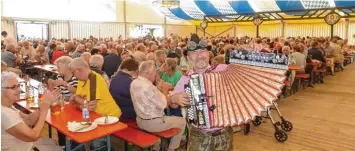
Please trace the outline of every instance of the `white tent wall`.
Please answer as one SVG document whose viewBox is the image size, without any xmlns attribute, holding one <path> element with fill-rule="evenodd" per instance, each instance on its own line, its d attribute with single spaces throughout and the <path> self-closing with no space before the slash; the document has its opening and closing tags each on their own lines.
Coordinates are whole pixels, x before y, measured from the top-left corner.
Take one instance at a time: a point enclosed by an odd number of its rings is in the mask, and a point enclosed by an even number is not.
<svg viewBox="0 0 355 151">
<path fill-rule="evenodd" d="M 2 18 L 1 21 L 1 31 L 7 31 L 8 34 L 14 37 L 16 37 L 15 30 L 15 25 L 13 24 L 16 24 L 12 21 L 9 21 Z"/>
<path fill-rule="evenodd" d="M 69 28 L 68 23 L 69 25 L 68 21 L 57 21 L 59 22 L 54 22 L 49 24 L 49 35 L 50 33 L 49 37 L 52 38 L 67 38 L 65 39 L 69 38 Z"/>
<path fill-rule="evenodd" d="M 280 24 L 267 24 L 259 26 L 259 33 L 260 37 L 268 37 L 272 38 L 281 37 L 282 35 L 282 25 Z M 256 36 L 256 35 L 257 34 L 253 35 Z"/>
<path fill-rule="evenodd" d="M 50 23 L 50 37 L 53 38 L 53 37 L 58 38 L 87 38 L 91 35 L 95 37 L 104 38 L 112 37 L 115 38 L 119 37 L 120 35 L 124 36 L 125 29 L 124 28 L 124 24 L 122 23 L 110 23 L 88 22 L 84 22 L 74 21 L 66 22 L 62 22 L 58 22 Z"/>
<path fill-rule="evenodd" d="M 102 23 L 104 24 L 100 24 L 100 37 L 113 37 L 114 39 L 120 36 L 124 37 L 125 29 L 123 28 L 125 28 L 123 23 Z"/>
<path fill-rule="evenodd" d="M 87 38 L 91 35 L 95 37 L 100 37 L 100 25 L 101 24 L 97 23 L 81 22 L 77 21 L 79 22 L 71 22 L 70 25 L 71 34 L 71 38 Z"/>
</svg>

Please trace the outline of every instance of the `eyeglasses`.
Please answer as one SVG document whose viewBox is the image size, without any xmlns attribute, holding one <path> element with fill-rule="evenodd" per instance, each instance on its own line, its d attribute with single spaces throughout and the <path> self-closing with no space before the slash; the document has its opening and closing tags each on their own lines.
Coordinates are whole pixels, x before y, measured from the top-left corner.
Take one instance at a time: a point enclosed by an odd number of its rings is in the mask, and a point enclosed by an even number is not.
<svg viewBox="0 0 355 151">
<path fill-rule="evenodd" d="M 15 90 L 20 88 L 18 87 L 22 86 L 19 84 L 17 85 L 15 85 L 11 87 L 2 87 L 2 89 L 10 89 Z"/>
</svg>

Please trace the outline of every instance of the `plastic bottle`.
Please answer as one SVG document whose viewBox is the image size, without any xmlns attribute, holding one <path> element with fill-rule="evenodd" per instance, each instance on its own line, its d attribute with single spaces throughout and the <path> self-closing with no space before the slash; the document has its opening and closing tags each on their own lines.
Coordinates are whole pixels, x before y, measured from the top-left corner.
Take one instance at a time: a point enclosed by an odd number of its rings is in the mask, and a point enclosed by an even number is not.
<svg viewBox="0 0 355 151">
<path fill-rule="evenodd" d="M 88 101 L 86 100 L 84 100 L 84 104 L 82 110 L 83 120 L 86 122 L 88 122 L 90 117 L 90 113 L 88 109 Z"/>
</svg>

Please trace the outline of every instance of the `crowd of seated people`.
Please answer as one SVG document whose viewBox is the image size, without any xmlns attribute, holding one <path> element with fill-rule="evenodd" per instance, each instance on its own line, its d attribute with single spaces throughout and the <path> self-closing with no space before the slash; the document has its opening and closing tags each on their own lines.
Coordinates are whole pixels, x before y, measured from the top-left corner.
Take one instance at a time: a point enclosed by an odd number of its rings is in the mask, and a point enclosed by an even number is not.
<svg viewBox="0 0 355 151">
<path fill-rule="evenodd" d="M 139 127 L 150 132 L 157 132 L 166 130 L 170 128 L 178 128 L 183 131 L 173 138 L 168 149 L 173 150 L 178 148 L 184 132 L 186 124 L 183 118 L 184 112 L 180 107 L 184 104 L 180 102 L 172 102 L 166 98 L 182 78 L 191 69 L 196 65 L 190 59 L 186 46 L 189 41 L 189 37 L 183 38 L 173 34 L 168 37 L 160 38 L 133 38 L 123 39 L 103 38 L 63 39 L 53 39 L 49 41 L 38 40 L 28 41 L 20 41 L 15 44 L 11 43 L 5 46 L 1 56 L 2 64 L 7 70 L 20 74 L 19 65 L 24 63 L 25 59 L 37 61 L 41 64 L 55 64 L 58 68 L 58 76 L 48 81 L 49 90 L 54 92 L 56 87 L 69 100 L 75 102 L 80 109 L 86 99 L 90 100 L 89 110 L 98 112 L 103 115 L 109 115 L 119 117 L 123 120 L 136 120 Z M 336 63 L 343 64 L 345 51 L 350 51 L 347 46 L 347 41 L 337 37 L 316 37 L 260 38 L 243 37 L 239 38 L 226 36 L 227 37 L 203 38 L 206 42 L 209 55 L 209 67 L 213 69 L 220 65 L 225 63 L 225 55 L 232 50 L 237 49 L 270 53 L 281 53 L 294 58 L 294 63 L 302 67 L 299 73 L 312 73 L 312 68 L 307 67 L 307 58 L 318 60 L 322 64 L 317 68 L 325 68 L 326 62 L 325 57 L 333 57 Z M 34 142 L 39 139 L 38 133 L 43 127 L 43 120 L 38 120 L 34 128 L 28 127 L 26 121 L 6 121 L 11 123 L 5 125 L 7 138 L 12 141 L 16 138 L 18 142 Z M 2 115 L 14 116 L 15 112 L 7 105 L 16 100 L 7 94 L 3 99 L 8 100 L 6 108 L 2 110 Z M 96 98 L 90 98 L 89 84 L 85 84 L 91 81 L 93 76 L 96 80 Z M 92 149 L 104 145 L 104 139 L 98 139 L 91 143 Z M 31 129 L 31 136 L 19 136 L 19 133 L 13 132 L 18 130 L 25 133 L 21 128 Z M 58 133 L 60 147 L 65 145 L 63 134 Z M 14 85 L 2 86 L 2 92 L 16 90 L 3 87 L 10 87 Z M 38 118 L 45 117 L 45 113 L 40 112 Z M 2 80 L 12 75 L 2 75 Z M 153 119 L 160 116 L 164 120 Z M 150 92 L 145 91 L 142 87 L 147 88 Z M 51 93 L 47 96 L 56 95 Z M 16 86 L 17 82 L 12 82 Z M 237 128 L 235 132 L 241 130 Z"/>
</svg>

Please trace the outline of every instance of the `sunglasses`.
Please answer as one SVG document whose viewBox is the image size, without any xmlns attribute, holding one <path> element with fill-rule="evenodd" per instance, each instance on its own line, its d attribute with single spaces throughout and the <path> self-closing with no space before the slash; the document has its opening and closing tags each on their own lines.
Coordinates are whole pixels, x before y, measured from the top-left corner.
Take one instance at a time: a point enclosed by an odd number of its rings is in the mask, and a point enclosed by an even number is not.
<svg viewBox="0 0 355 151">
<path fill-rule="evenodd" d="M 11 87 L 2 87 L 2 89 L 10 89 L 15 90 L 20 88 L 18 87 L 22 86 L 19 84 L 17 85 L 15 85 Z"/>
</svg>

